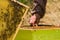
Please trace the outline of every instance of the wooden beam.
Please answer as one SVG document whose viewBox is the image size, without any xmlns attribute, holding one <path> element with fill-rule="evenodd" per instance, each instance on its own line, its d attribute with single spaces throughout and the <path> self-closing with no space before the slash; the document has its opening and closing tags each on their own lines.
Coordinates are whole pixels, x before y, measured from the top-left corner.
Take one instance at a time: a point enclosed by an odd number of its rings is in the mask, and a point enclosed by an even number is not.
<svg viewBox="0 0 60 40">
<path fill-rule="evenodd" d="M 30 8 L 26 5 L 16 0 L 10 0 L 26 8 L 26 10 L 22 18 L 20 23 L 16 29 L 15 33 L 12 39 L 13 40 L 14 40 L 22 24 L 23 20 L 23 17 L 24 19 L 29 9 Z"/>
<path fill-rule="evenodd" d="M 20 23 L 17 28 L 12 40 L 14 40 L 22 24 L 23 20 L 23 19 L 26 15 L 29 9 L 26 9 L 25 13 L 24 14 Z"/>
<path fill-rule="evenodd" d="M 30 7 L 20 2 L 15 0 L 10 0 L 14 2 L 15 2 L 20 5 L 24 7 L 28 8 Z"/>
</svg>

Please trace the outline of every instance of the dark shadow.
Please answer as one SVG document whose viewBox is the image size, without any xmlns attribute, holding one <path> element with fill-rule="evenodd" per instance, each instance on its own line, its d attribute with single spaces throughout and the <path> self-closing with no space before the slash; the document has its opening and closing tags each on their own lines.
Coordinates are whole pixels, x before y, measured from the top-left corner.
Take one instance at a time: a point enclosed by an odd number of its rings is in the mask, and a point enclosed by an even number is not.
<svg viewBox="0 0 60 40">
<path fill-rule="evenodd" d="M 40 24 L 42 25 L 37 25 L 40 26 L 54 26 L 52 25 Z"/>
</svg>

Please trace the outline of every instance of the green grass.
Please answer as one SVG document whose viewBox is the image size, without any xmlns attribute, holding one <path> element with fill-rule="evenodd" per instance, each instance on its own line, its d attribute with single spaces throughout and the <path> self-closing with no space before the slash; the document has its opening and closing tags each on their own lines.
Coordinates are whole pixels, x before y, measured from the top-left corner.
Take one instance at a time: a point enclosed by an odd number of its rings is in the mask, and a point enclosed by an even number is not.
<svg viewBox="0 0 60 40">
<path fill-rule="evenodd" d="M 19 30 L 19 31 L 15 39 L 16 40 L 60 40 L 60 30 L 56 29 L 58 30 L 38 30 L 34 31 L 28 30 Z"/>
<path fill-rule="evenodd" d="M 25 30 L 19 30 L 18 34 L 17 35 L 15 40 L 32 40 L 32 32 L 28 30 L 27 31 Z"/>
</svg>

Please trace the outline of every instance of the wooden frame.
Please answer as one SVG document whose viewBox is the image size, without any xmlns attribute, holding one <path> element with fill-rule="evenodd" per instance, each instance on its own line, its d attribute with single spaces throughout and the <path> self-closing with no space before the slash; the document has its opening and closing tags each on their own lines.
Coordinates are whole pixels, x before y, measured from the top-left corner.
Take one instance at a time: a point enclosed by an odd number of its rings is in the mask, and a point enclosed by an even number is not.
<svg viewBox="0 0 60 40">
<path fill-rule="evenodd" d="M 20 5 L 26 8 L 26 10 L 22 18 L 20 23 L 16 29 L 15 33 L 12 39 L 13 40 L 14 40 L 19 30 L 21 25 L 22 25 L 23 19 L 27 13 L 29 9 L 30 8 L 26 5 L 20 2 L 15 0 L 10 0 L 14 2 L 15 2 Z"/>
</svg>

